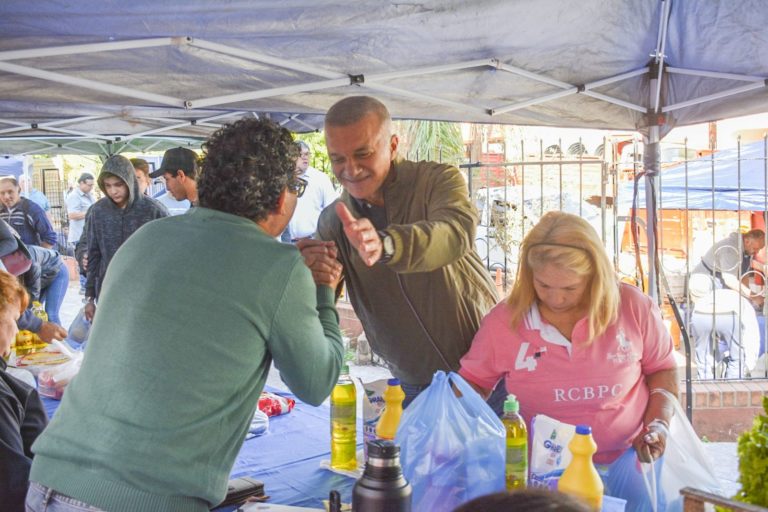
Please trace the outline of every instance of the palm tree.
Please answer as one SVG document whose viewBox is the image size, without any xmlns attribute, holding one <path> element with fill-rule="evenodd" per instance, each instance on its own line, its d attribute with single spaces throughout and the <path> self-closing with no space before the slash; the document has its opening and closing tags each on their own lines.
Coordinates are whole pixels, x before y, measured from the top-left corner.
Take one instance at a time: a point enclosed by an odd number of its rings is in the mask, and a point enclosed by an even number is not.
<svg viewBox="0 0 768 512">
<path fill-rule="evenodd" d="M 400 146 L 400 153 L 413 160 L 432 160 L 457 165 L 463 162 L 465 154 L 465 148 L 459 123 L 435 121 L 414 120 L 396 122 L 396 132 L 401 135 Z"/>
</svg>

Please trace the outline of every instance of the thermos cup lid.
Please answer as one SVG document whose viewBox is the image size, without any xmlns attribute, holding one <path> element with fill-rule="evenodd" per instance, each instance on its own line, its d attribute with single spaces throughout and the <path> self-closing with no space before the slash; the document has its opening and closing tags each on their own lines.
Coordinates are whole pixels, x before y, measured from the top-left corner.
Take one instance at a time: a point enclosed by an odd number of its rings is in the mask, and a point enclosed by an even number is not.
<svg viewBox="0 0 768 512">
<path fill-rule="evenodd" d="M 399 456 L 400 448 L 394 442 L 387 440 L 375 440 L 367 442 L 368 453 L 368 457 L 382 458 L 382 459 L 398 457 Z"/>
</svg>

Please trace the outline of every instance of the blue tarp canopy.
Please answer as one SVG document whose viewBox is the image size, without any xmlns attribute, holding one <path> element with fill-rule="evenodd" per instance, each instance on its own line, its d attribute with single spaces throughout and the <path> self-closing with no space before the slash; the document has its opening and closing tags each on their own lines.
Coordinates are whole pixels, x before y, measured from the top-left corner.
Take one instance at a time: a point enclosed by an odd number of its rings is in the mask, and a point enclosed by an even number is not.
<svg viewBox="0 0 768 512">
<path fill-rule="evenodd" d="M 24 167 L 24 159 L 12 156 L 0 155 L 0 176 L 7 176 L 12 175 L 18 178 L 23 173 Z"/>
<path fill-rule="evenodd" d="M 766 211 L 768 175 L 766 156 L 766 142 L 760 141 L 742 147 L 740 153 L 737 148 L 720 151 L 715 154 L 662 170 L 656 186 L 660 188 L 658 205 L 661 209 Z M 618 204 L 623 208 L 627 208 L 632 204 L 633 182 L 627 182 L 620 187 Z M 638 193 L 638 207 L 645 208 L 645 180 L 640 179 Z"/>
<path fill-rule="evenodd" d="M 12 154 L 111 153 L 156 147 L 154 137 L 202 140 L 222 124 L 249 115 L 269 116 L 292 130 L 309 131 L 322 126 L 323 115 L 333 103 L 350 94 L 372 94 L 384 101 L 395 118 L 647 131 L 658 125 L 661 137 L 673 127 L 764 112 L 768 104 L 768 7 L 765 0 L 715 1 L 630 0 L 566 2 L 562 0 L 420 0 L 405 2 L 373 0 L 210 1 L 206 0 L 69 0 L 3 0 L 0 4 L 0 152 Z"/>
</svg>

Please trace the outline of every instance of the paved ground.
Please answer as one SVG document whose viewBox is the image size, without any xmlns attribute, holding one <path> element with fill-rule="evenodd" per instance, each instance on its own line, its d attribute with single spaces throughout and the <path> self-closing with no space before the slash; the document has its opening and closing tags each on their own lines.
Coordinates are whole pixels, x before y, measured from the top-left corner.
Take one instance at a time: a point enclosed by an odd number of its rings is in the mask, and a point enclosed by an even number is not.
<svg viewBox="0 0 768 512">
<path fill-rule="evenodd" d="M 712 460 L 715 471 L 727 496 L 733 496 L 739 488 L 738 480 L 738 462 L 736 454 L 736 443 L 705 443 L 704 445 L 708 454 Z M 82 306 L 82 296 L 78 294 L 79 284 L 71 282 L 60 313 L 62 321 L 67 328 Z M 364 382 L 368 382 L 392 376 L 388 370 L 379 366 L 364 366 L 351 365 L 350 371 L 353 376 L 358 377 Z M 267 384 L 275 388 L 288 390 L 279 377 L 279 372 L 273 367 L 268 379 Z"/>
</svg>

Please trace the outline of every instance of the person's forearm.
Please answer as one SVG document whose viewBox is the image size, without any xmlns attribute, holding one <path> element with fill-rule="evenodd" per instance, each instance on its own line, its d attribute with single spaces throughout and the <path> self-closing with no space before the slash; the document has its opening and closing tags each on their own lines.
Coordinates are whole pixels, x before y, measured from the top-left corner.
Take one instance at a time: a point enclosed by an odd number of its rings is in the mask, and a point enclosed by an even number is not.
<svg viewBox="0 0 768 512">
<path fill-rule="evenodd" d="M 678 393 L 678 381 L 676 368 L 669 370 L 662 370 L 646 376 L 646 382 L 651 393 L 648 402 L 643 418 L 643 424 L 647 425 L 656 420 L 663 420 L 667 427 L 674 414 L 674 405 L 671 397 L 663 393 L 654 391 L 662 389 L 668 391 L 673 397 L 677 397 Z"/>
<path fill-rule="evenodd" d="M 85 218 L 86 216 L 86 212 L 69 212 L 68 216 L 70 220 L 81 220 Z"/>
</svg>

